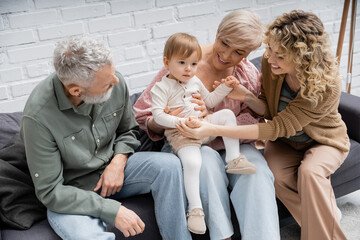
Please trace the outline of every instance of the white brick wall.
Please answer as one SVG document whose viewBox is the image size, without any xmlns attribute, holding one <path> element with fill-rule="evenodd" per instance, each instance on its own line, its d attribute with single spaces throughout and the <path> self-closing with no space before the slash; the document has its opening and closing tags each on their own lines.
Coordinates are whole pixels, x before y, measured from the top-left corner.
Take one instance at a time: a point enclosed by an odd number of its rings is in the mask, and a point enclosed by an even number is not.
<svg viewBox="0 0 360 240">
<path fill-rule="evenodd" d="M 103 40 L 112 50 L 114 57 L 116 68 L 124 75 L 131 93 L 143 90 L 162 66 L 162 53 L 165 41 L 172 34 L 176 32 L 185 32 L 195 35 L 201 44 L 211 43 L 215 38 L 217 26 L 223 16 L 233 9 L 251 9 L 259 14 L 264 25 L 273 21 L 276 16 L 294 9 L 301 9 L 314 12 L 321 18 L 332 39 L 334 54 L 336 49 L 344 0 L 254 0 L 250 1 L 228 0 L 86 0 L 0 0 L 0 112 L 22 111 L 29 94 L 36 85 L 49 74 L 54 71 L 52 64 L 52 55 L 56 42 L 69 36 L 84 34 Z M 352 93 L 360 96 L 360 27 L 360 18 L 356 24 L 355 47 L 353 65 Z M 346 78 L 346 70 L 348 54 L 350 16 L 347 25 L 347 32 L 345 36 L 340 66 L 342 75 Z M 249 59 L 262 55 L 263 47 L 250 55 Z M 358 17 L 360 12 L 358 8 Z"/>
</svg>

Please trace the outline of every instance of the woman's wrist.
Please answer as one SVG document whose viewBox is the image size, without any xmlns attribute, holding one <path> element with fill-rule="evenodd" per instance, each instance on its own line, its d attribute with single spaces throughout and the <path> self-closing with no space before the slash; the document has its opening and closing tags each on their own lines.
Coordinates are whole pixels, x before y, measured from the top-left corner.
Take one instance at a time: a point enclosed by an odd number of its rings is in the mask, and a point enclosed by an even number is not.
<svg viewBox="0 0 360 240">
<path fill-rule="evenodd" d="M 249 91 L 245 96 L 245 100 L 244 103 L 251 109 L 259 115 L 263 116 L 265 112 L 265 107 L 263 103 L 259 98 Z"/>
<path fill-rule="evenodd" d="M 152 115 L 148 118 L 147 125 L 148 130 L 149 130 L 154 133 L 159 135 L 163 135 L 164 134 L 164 130 L 166 130 L 162 126 L 156 123 Z"/>
</svg>

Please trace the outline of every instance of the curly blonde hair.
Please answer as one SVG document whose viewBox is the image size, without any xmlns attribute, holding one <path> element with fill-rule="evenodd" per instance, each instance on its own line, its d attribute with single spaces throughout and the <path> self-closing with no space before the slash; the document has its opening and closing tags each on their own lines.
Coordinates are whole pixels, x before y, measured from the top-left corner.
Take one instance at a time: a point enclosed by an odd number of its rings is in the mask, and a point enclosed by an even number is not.
<svg viewBox="0 0 360 240">
<path fill-rule="evenodd" d="M 268 25 L 265 35 L 264 43 L 268 44 L 271 39 L 273 43 L 271 47 L 281 54 L 289 61 L 293 61 L 297 72 L 296 76 L 299 81 L 301 86 L 300 93 L 302 97 L 310 101 L 313 106 L 316 106 L 319 100 L 322 100 L 322 93 L 325 92 L 327 87 L 332 87 L 336 81 L 341 81 L 337 61 L 331 50 L 328 35 L 324 30 L 324 26 L 320 19 L 315 14 L 298 10 L 294 10 L 289 13 L 286 13 L 276 19 L 272 24 Z"/>
</svg>

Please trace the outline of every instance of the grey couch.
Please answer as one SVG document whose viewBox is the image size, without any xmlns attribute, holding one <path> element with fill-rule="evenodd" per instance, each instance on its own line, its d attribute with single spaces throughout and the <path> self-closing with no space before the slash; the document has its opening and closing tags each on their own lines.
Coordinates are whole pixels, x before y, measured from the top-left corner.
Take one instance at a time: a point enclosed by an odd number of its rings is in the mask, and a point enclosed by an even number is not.
<svg viewBox="0 0 360 240">
<path fill-rule="evenodd" d="M 33 186 L 27 170 L 25 155 L 22 143 L 19 139 L 18 133 L 21 116 L 21 112 L 15 113 L 0 113 L 0 182 L 1 186 L 0 191 L 0 240 L 45 240 L 60 239 L 53 231 L 45 218 L 45 208 L 37 201 L 33 192 Z M 348 133 L 351 139 L 351 147 L 350 152 L 347 158 L 340 168 L 331 176 L 332 183 L 336 198 L 360 189 L 360 97 L 343 93 L 340 100 L 339 110 L 348 128 Z M 144 233 L 127 239 L 141 239 L 152 240 L 161 239 L 155 219 L 153 204 L 153 200 L 150 194 L 123 199 L 122 203 L 127 207 L 133 210 L 142 218 L 146 225 Z M 152 142 L 147 136 L 145 132 L 141 132 L 140 140 L 142 144 L 139 150 L 148 150 L 152 151 L 157 150 L 161 147 L 162 142 Z M 286 225 L 294 221 L 289 213 L 279 200 L 278 202 L 278 208 L 280 220 L 280 226 Z M 232 218 L 235 230 L 234 239 L 240 239 L 240 232 L 238 228 L 238 223 L 233 213 Z M 108 231 L 113 231 L 116 235 L 116 239 L 125 239 L 120 231 L 111 226 Z M 209 239 L 208 232 L 204 235 L 193 235 L 193 239 Z M 132 103 L 136 100 L 139 94 L 135 94 L 131 96 Z M 261 60 L 257 59 L 253 62 L 259 66 Z"/>
</svg>

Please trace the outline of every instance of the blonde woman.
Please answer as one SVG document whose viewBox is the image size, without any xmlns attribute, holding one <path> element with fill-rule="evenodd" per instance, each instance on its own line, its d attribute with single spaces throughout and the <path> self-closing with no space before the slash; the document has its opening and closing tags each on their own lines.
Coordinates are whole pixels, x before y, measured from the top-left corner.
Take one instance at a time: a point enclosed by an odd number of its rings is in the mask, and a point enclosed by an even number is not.
<svg viewBox="0 0 360 240">
<path fill-rule="evenodd" d="M 226 239 L 231 237 L 234 233 L 231 221 L 228 187 L 231 189 L 230 196 L 239 224 L 242 239 L 246 240 L 253 239 L 259 240 L 263 239 L 270 240 L 280 238 L 278 218 L 273 176 L 262 154 L 248 141 L 241 140 L 241 153 L 252 163 L 256 166 L 257 170 L 256 174 L 248 175 L 239 175 L 227 174 L 225 170 L 225 164 L 219 153 L 225 158 L 224 145 L 222 139 L 218 138 L 208 146 L 201 146 L 201 156 L 203 160 L 200 171 L 200 194 L 206 221 L 211 239 Z M 202 56 L 199 62 L 196 75 L 201 81 L 208 91 L 214 91 L 214 83 L 232 75 L 253 94 L 257 96 L 260 91 L 259 73 L 253 64 L 246 60 L 249 53 L 261 45 L 263 34 L 263 28 L 257 14 L 246 10 L 238 10 L 230 13 L 224 17 L 218 28 L 215 42 L 201 47 Z M 151 139 L 156 140 L 164 138 L 164 127 L 155 123 L 151 110 L 152 102 L 150 90 L 155 84 L 168 74 L 168 70 L 163 67 L 134 105 L 136 119 L 142 129 L 146 131 Z M 236 100 L 226 98 L 211 111 L 215 112 L 227 108 L 234 112 L 238 125 L 259 123 L 262 119 L 244 104 Z M 181 116 L 182 109 L 177 109 L 169 114 Z M 200 103 L 197 110 L 201 110 L 205 105 Z M 199 99 L 194 101 L 199 103 Z"/>
<path fill-rule="evenodd" d="M 346 239 L 340 227 L 338 210 L 330 180 L 330 176 L 342 164 L 348 153 L 350 144 L 345 125 L 337 109 L 341 92 L 341 81 L 336 60 L 331 51 L 327 35 L 324 31 L 324 26 L 318 17 L 314 14 L 301 11 L 292 11 L 276 19 L 267 29 L 265 41 L 267 49 L 262 62 L 261 91 L 259 98 L 243 87 L 239 87 L 232 97 L 244 101 L 248 106 L 259 114 L 264 115 L 268 122 L 251 125 L 231 127 L 217 126 L 203 123 L 201 127 L 196 129 L 191 129 L 182 123 L 179 129 L 185 136 L 195 138 L 213 135 L 236 138 L 269 140 L 265 147 L 265 157 L 275 177 L 275 187 L 278 198 L 284 203 L 301 227 L 301 239 Z"/>
</svg>

